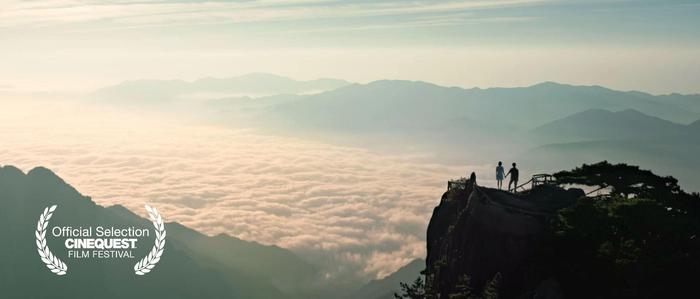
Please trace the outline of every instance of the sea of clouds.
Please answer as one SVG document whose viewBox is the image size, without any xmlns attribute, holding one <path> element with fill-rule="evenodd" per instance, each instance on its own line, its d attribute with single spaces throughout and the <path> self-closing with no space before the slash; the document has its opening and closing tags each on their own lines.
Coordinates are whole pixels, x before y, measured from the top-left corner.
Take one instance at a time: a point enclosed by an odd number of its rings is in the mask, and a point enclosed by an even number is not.
<svg viewBox="0 0 700 299">
<path fill-rule="evenodd" d="M 109 114 L 72 107 L 54 107 L 48 110 L 34 106 L 23 113 L 0 113 L 0 130 L 4 145 L 0 150 L 0 164 L 17 166 L 25 171 L 37 166 L 47 166 L 82 193 L 103 205 L 121 204 L 141 215 L 145 203 L 157 207 L 168 221 L 176 221 L 210 235 L 224 233 L 246 240 L 288 248 L 307 260 L 316 263 L 328 278 L 375 278 L 387 275 L 414 259 L 425 257 L 425 231 L 433 209 L 438 203 L 448 179 L 465 175 L 467 171 L 491 173 L 483 167 L 451 166 L 425 162 L 424 157 L 383 154 L 357 148 L 344 147 L 294 138 L 264 135 L 251 130 L 235 130 L 186 125 L 175 125 L 171 122 L 130 115 Z"/>
</svg>

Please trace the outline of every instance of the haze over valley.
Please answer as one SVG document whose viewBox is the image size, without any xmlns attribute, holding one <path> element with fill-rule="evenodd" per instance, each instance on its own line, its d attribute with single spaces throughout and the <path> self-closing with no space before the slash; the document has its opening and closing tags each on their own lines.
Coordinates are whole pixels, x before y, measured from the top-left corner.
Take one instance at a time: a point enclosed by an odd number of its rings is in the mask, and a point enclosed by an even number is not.
<svg viewBox="0 0 700 299">
<path fill-rule="evenodd" d="M 61 100 L 32 97 L 13 104 L 1 114 L 4 147 L 0 152 L 0 161 L 27 171 L 36 166 L 46 166 L 101 205 L 122 205 L 138 213 L 144 203 L 156 205 L 171 219 L 208 235 L 225 234 L 249 241 L 287 248 L 315 267 L 328 283 L 341 283 L 350 291 L 370 279 L 383 278 L 416 259 L 425 258 L 425 228 L 431 211 L 447 181 L 475 170 L 484 186 L 495 186 L 492 167 L 498 160 L 518 162 L 525 176 L 597 161 L 603 156 L 610 160 L 633 163 L 678 177 L 685 188 L 696 191 L 700 183 L 693 174 L 699 165 L 693 155 L 700 145 L 698 127 L 700 95 L 677 95 L 656 96 L 639 92 L 619 92 L 607 88 L 544 83 L 522 88 L 466 89 L 409 81 L 380 81 L 362 84 L 333 79 L 301 81 L 260 73 L 226 79 L 209 79 L 190 82 L 180 81 L 139 80 L 102 88 L 81 97 Z"/>
</svg>

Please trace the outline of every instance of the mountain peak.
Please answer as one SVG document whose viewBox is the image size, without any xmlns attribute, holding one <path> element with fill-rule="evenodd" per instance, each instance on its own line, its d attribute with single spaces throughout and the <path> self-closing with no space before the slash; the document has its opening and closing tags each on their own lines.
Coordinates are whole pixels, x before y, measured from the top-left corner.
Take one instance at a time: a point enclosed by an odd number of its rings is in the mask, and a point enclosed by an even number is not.
<svg viewBox="0 0 700 299">
<path fill-rule="evenodd" d="M 552 81 L 543 81 L 545 82 L 538 83 L 531 86 L 532 87 L 561 87 L 563 86 L 570 87 L 573 85 L 570 85 L 559 83 Z"/>
<path fill-rule="evenodd" d="M 687 130 L 684 126 L 653 116 L 648 115 L 635 109 L 627 109 L 614 112 L 603 109 L 589 109 L 537 127 L 534 131 L 544 142 L 564 142 L 600 140 L 621 140 L 644 139 L 682 135 Z"/>
<path fill-rule="evenodd" d="M 413 88 L 420 87 L 442 87 L 432 83 L 422 81 L 400 80 L 390 80 L 387 79 L 383 80 L 379 80 L 370 82 L 363 85 L 372 87 L 374 86 L 385 87 L 409 87 Z"/>
<path fill-rule="evenodd" d="M 65 181 L 62 179 L 52 171 L 45 167 L 39 166 L 30 170 L 27 174 L 28 177 L 33 178 L 40 179 L 46 181 L 52 181 L 60 183 L 65 184 Z"/>
<path fill-rule="evenodd" d="M 0 166 L 0 177 L 18 177 L 23 176 L 25 175 L 23 171 L 16 167 L 11 165 L 3 165 L 5 166 Z"/>
</svg>

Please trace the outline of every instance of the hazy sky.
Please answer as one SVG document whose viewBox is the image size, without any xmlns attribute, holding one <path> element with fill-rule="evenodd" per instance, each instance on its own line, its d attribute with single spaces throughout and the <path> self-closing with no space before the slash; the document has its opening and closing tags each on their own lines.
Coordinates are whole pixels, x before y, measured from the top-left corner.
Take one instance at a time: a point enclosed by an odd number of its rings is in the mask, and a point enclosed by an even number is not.
<svg viewBox="0 0 700 299">
<path fill-rule="evenodd" d="M 65 90 L 84 91 L 127 79 L 150 78 L 173 78 L 192 79 L 205 76 L 231 76 L 251 72 L 269 72 L 298 78 L 335 77 L 362 82 L 386 78 L 424 80 L 446 85 L 473 86 L 520 86 L 548 80 L 577 84 L 598 84 L 620 89 L 635 89 L 658 93 L 677 92 L 700 93 L 696 78 L 700 77 L 700 5 L 695 1 L 611 1 L 513 0 L 433 1 L 365 0 L 349 1 L 325 0 L 274 0 L 252 1 L 67 0 L 37 1 L 0 0 L 0 90 Z"/>
</svg>

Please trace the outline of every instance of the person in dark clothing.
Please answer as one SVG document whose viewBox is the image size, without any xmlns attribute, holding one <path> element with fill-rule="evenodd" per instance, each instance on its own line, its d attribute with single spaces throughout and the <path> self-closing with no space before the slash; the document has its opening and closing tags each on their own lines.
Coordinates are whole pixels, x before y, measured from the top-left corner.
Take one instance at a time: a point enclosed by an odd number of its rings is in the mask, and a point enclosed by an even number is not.
<svg viewBox="0 0 700 299">
<path fill-rule="evenodd" d="M 516 191 L 518 185 L 519 171 L 516 166 L 516 163 L 512 163 L 512 167 L 508 172 L 506 175 L 507 178 L 510 174 L 511 179 L 509 180 L 508 190 L 511 191 L 511 185 L 515 184 L 514 185 L 512 189 L 513 192 L 517 192 Z"/>
</svg>

